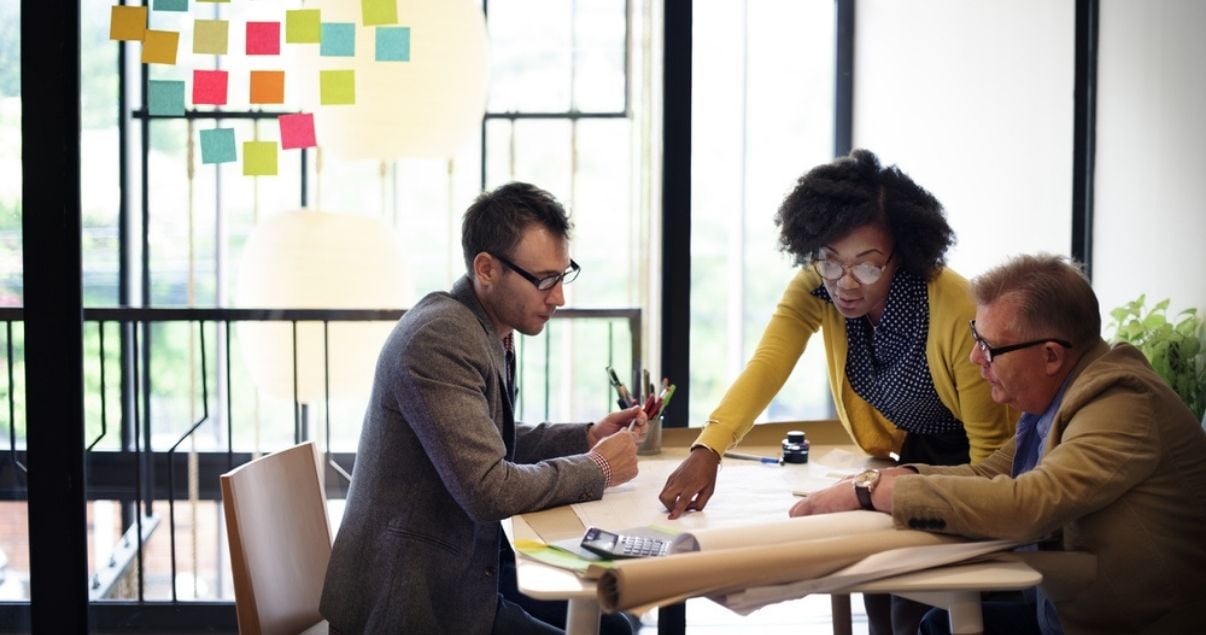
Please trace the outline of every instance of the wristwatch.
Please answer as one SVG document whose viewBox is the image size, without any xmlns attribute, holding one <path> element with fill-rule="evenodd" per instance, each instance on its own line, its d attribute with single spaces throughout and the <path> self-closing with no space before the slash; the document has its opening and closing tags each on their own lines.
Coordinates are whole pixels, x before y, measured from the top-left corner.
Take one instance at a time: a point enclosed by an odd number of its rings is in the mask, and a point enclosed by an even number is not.
<svg viewBox="0 0 1206 635">
<path fill-rule="evenodd" d="M 879 481 L 881 473 L 879 469 L 867 469 L 855 476 L 853 480 L 853 485 L 856 496 L 863 509 L 874 511 L 874 506 L 872 500 L 872 494 Z"/>
</svg>

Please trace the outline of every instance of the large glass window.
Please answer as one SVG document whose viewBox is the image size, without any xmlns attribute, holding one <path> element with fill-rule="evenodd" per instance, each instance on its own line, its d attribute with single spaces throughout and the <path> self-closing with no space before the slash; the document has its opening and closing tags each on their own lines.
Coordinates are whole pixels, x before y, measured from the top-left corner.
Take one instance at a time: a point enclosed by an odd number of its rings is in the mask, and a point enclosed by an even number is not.
<svg viewBox="0 0 1206 635">
<path fill-rule="evenodd" d="M 795 271 L 789 258 L 778 251 L 775 214 L 782 198 L 807 169 L 832 157 L 835 29 L 834 3 L 826 0 L 701 2 L 694 5 L 692 124 L 692 240 L 691 397 L 689 421 L 700 426 L 749 359 L 778 301 Z M 820 345 L 809 346 L 792 376 L 764 414 L 767 419 L 785 420 L 827 417 L 831 408 Z"/>
</svg>

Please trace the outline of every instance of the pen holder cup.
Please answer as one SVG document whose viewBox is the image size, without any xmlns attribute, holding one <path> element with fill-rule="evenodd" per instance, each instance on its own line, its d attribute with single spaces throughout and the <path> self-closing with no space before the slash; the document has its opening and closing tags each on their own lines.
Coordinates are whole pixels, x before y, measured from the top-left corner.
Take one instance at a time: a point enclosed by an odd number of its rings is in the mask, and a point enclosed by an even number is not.
<svg viewBox="0 0 1206 635">
<path fill-rule="evenodd" d="M 637 455 L 652 455 L 661 453 L 662 449 L 662 429 L 663 421 L 661 415 L 648 421 L 648 429 L 644 441 L 638 445 Z"/>
</svg>

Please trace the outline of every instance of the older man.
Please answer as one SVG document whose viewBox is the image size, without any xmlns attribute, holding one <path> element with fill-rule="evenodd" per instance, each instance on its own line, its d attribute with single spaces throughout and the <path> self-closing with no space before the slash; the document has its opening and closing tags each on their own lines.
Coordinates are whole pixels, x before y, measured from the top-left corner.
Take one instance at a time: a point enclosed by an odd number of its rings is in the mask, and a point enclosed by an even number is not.
<svg viewBox="0 0 1206 635">
<path fill-rule="evenodd" d="M 974 280 L 971 288 L 978 306 L 970 335 L 978 343 L 970 356 L 992 387 L 992 399 L 1021 409 L 1015 440 L 975 466 L 941 467 L 915 465 L 866 472 L 797 503 L 790 512 L 794 516 L 870 507 L 891 513 L 897 526 L 970 536 L 1040 543 L 1036 551 L 1020 555 L 1044 571 L 1044 581 L 1029 607 L 996 606 L 985 610 L 985 632 L 1206 633 L 1206 435 L 1192 414 L 1137 350 L 1126 343 L 1110 346 L 1102 340 L 1097 298 L 1081 271 L 1060 257 L 1042 255 L 1018 257 Z"/>
</svg>

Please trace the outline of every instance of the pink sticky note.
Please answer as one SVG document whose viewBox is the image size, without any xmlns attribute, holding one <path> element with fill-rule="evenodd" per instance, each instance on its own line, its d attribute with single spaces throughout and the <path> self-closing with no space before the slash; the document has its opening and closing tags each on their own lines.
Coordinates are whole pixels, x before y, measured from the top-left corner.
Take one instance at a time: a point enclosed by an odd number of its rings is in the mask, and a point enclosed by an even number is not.
<svg viewBox="0 0 1206 635">
<path fill-rule="evenodd" d="M 193 75 L 192 101 L 194 104 L 225 105 L 227 101 L 228 71 L 220 70 L 194 70 Z"/>
<path fill-rule="evenodd" d="M 280 55 L 280 22 L 248 22 L 246 26 L 246 55 Z"/>
<path fill-rule="evenodd" d="M 278 118 L 280 129 L 280 136 L 282 148 L 287 149 L 315 147 L 316 143 L 313 114 L 308 113 L 282 115 Z"/>
</svg>

